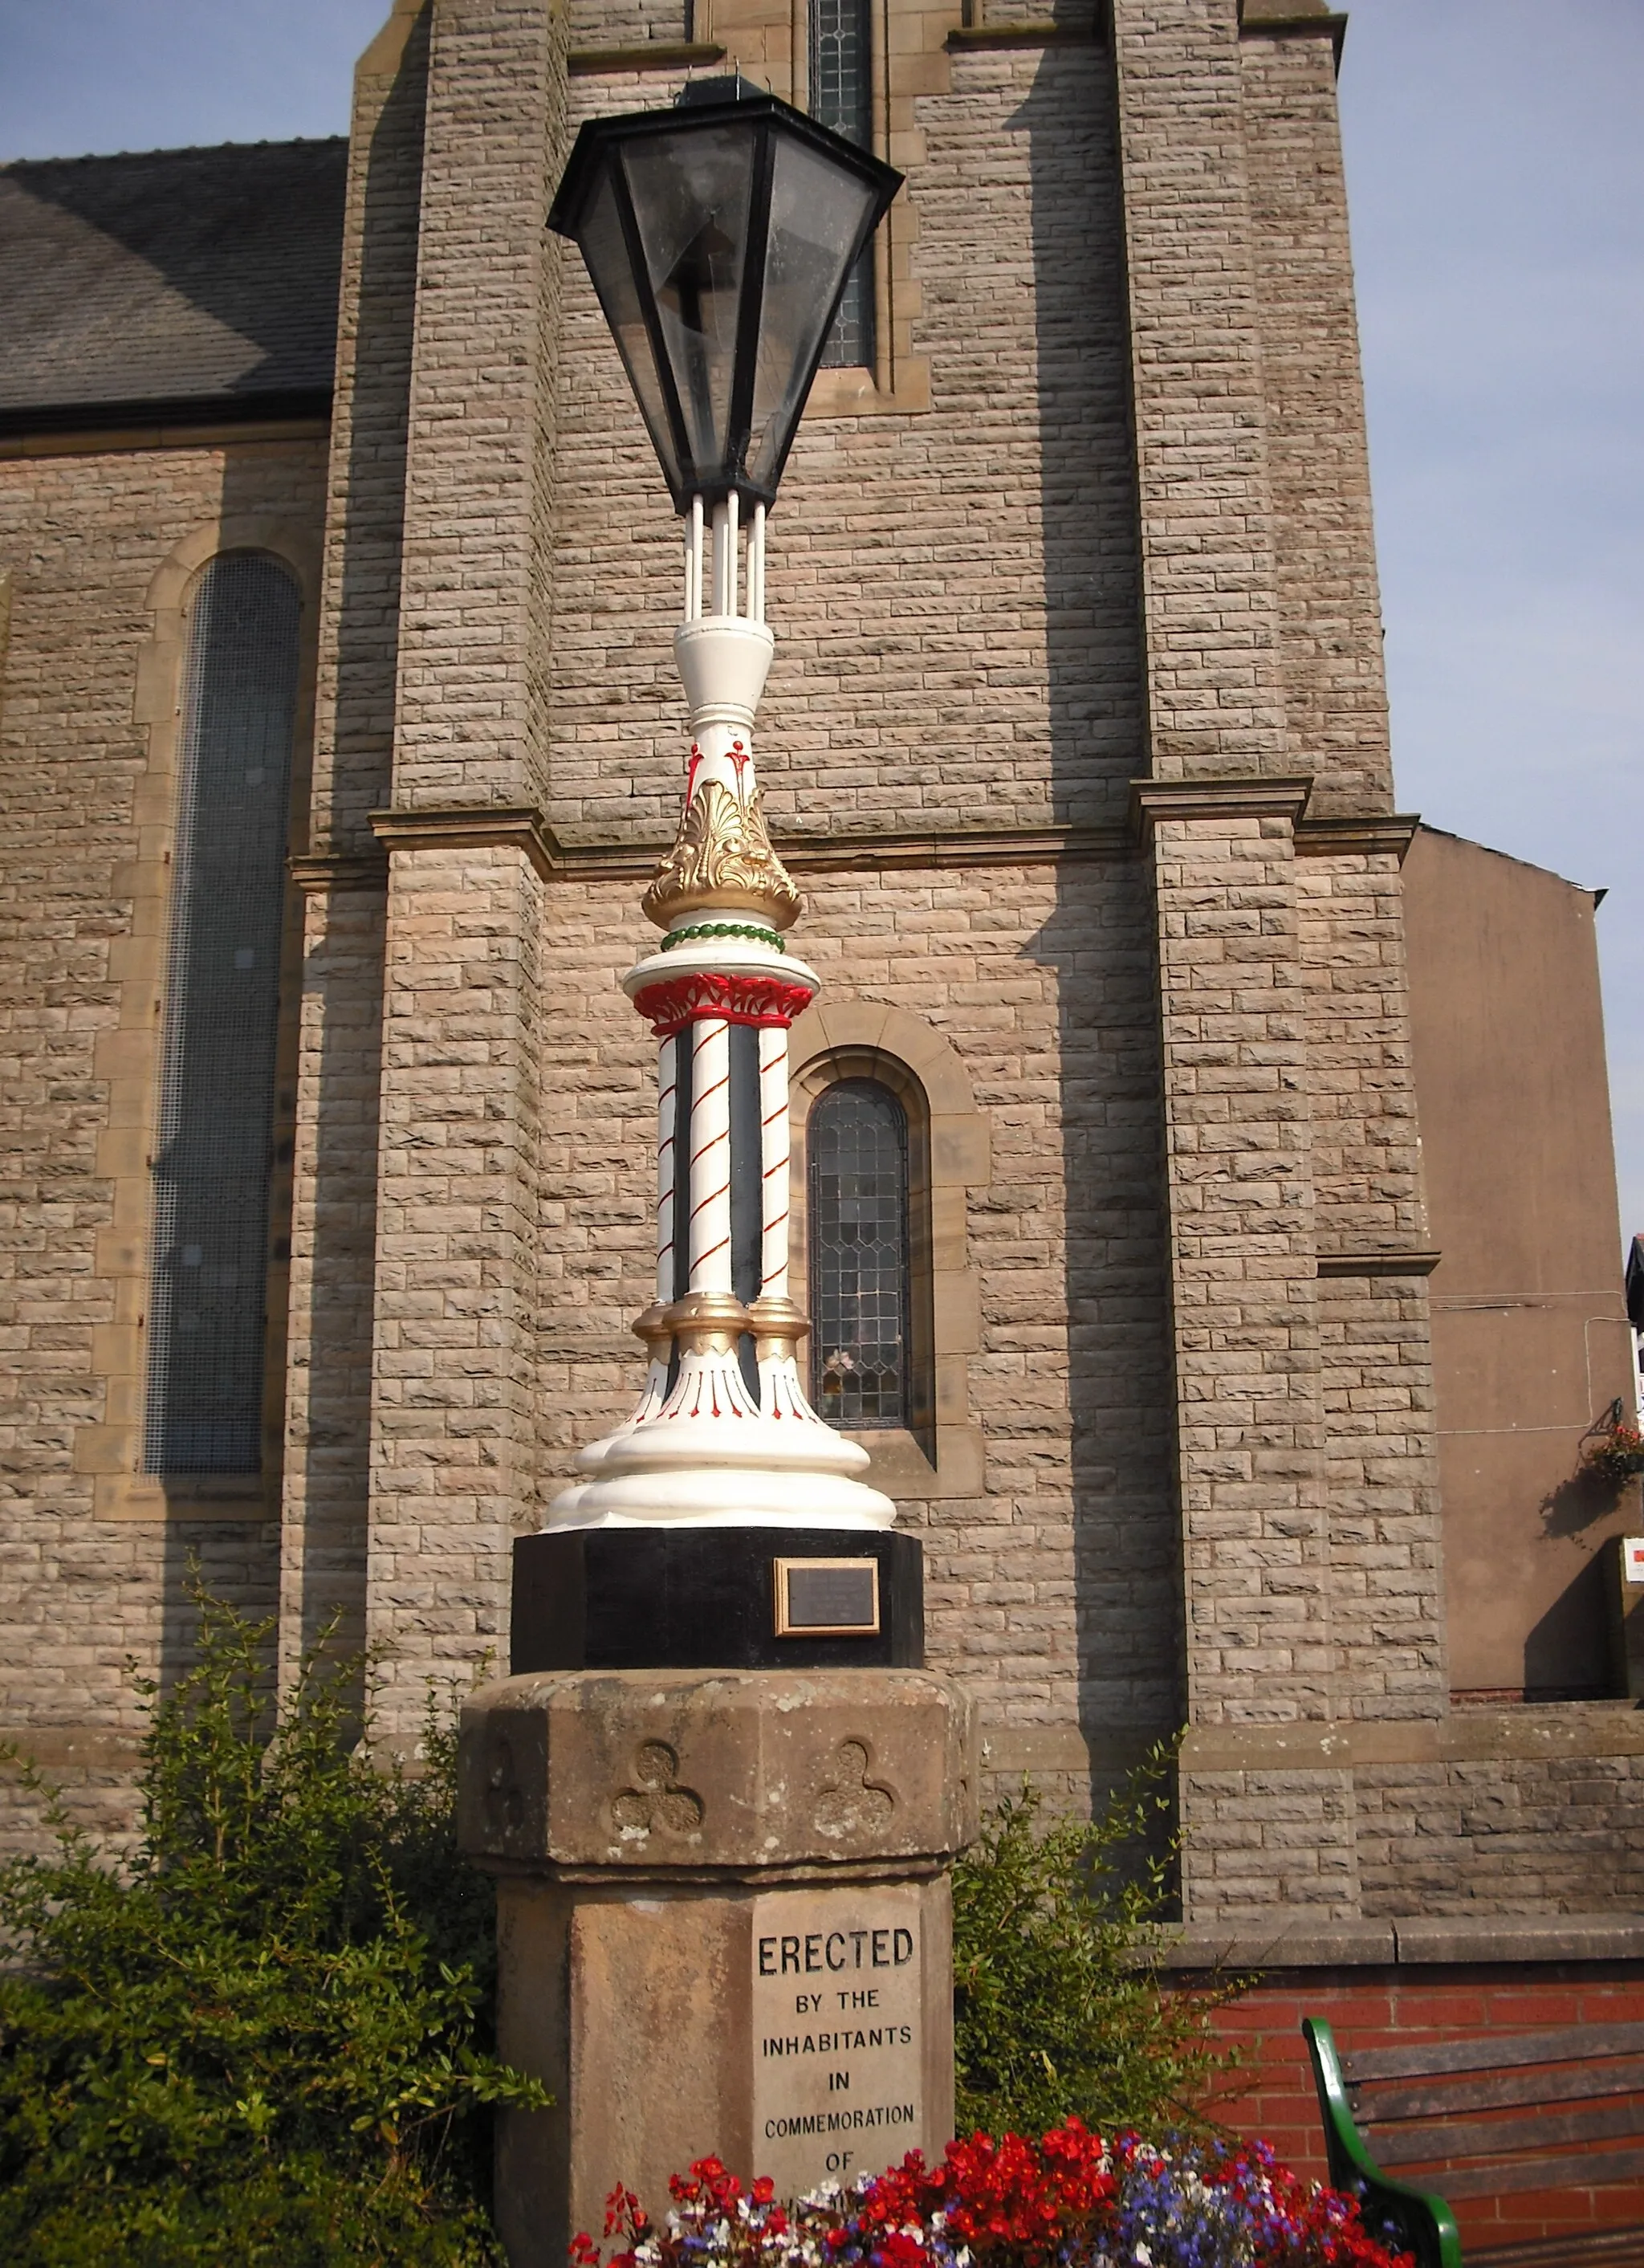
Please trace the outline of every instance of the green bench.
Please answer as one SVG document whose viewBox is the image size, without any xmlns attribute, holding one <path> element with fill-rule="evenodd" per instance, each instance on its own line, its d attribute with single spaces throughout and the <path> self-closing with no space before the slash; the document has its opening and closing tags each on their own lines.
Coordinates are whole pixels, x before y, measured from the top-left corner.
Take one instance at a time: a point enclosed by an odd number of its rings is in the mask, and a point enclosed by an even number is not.
<svg viewBox="0 0 1644 2268">
<path fill-rule="evenodd" d="M 1512 2036 L 1490 2036 L 1338 2054 L 1329 2023 L 1310 2016 L 1302 2021 L 1321 2107 L 1331 2184 L 1360 2198 L 1368 2227 L 1393 2235 L 1422 2268 L 1462 2268 L 1462 2247 L 1449 2200 L 1644 2180 L 1644 2147 L 1627 2146 L 1644 2134 L 1644 2022 L 1589 2025 Z M 1507 2245 L 1469 2255 L 1474 2264 L 1531 2268 L 1541 2263 L 1644 2264 L 1644 2228 L 1582 2231 L 1541 2243 Z M 1442 2195 L 1397 2179 L 1386 2168 L 1441 2164 Z"/>
</svg>

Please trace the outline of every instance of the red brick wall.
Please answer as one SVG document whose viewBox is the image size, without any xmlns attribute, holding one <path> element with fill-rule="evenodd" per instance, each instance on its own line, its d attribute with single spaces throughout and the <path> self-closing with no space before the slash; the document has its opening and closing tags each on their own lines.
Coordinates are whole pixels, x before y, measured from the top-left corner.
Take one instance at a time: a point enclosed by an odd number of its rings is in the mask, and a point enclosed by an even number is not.
<svg viewBox="0 0 1644 2268">
<path fill-rule="evenodd" d="M 1394 2044 L 1644 2019 L 1644 1962 L 1313 1970 L 1272 1977 L 1220 2014 L 1217 2029 L 1245 2050 L 1248 2065 L 1215 2110 L 1236 2131 L 1264 2137 L 1295 2169 L 1319 2179 L 1327 2177 L 1321 2120 L 1301 2021 L 1308 2014 L 1329 2020 L 1342 2053 Z M 1461 2202 L 1455 2207 L 1464 2250 L 1604 2227 L 1644 2224 L 1644 2180 Z M 1441 2175 L 1430 2183 L 1443 2194 Z"/>
</svg>

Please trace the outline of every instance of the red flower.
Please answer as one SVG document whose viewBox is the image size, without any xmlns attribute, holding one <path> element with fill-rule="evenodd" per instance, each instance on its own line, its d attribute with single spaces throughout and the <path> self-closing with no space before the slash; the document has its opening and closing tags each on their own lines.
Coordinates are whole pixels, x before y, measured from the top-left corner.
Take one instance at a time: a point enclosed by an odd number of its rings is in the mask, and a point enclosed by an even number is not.
<svg viewBox="0 0 1644 2268">
<path fill-rule="evenodd" d="M 799 2239 L 872 2268 L 931 2268 L 930 2239 L 940 2214 L 948 2240 L 971 2247 L 977 2268 L 1057 2268 L 1061 2260 L 1101 2250 L 1114 2228 L 1113 2203 L 1123 2182 L 1129 2198 L 1169 2170 L 1159 2154 L 1132 2133 L 1121 2134 L 1110 2144 L 1073 2119 L 1036 2139 L 979 2132 L 949 2144 L 935 2166 L 916 2151 L 853 2194 L 788 2213 L 776 2204 L 774 2183 L 761 2176 L 747 2194 L 746 2220 L 737 2210 L 743 2187 L 718 2158 L 703 2158 L 669 2183 L 682 2225 L 651 2240 L 660 2268 L 794 2268 L 792 2248 Z M 1304 2183 L 1259 2143 L 1224 2150 L 1183 2146 L 1196 2178 L 1251 2209 L 1254 2268 L 1414 2268 L 1407 2254 L 1393 2257 L 1365 2231 L 1353 2199 Z M 649 2231 L 634 2193 L 619 2187 L 608 2202 L 607 2232 L 630 2241 L 606 2268 L 639 2268 L 633 2249 Z M 599 2249 L 580 2234 L 571 2248 L 571 2268 L 600 2268 Z M 726 2246 L 704 2232 L 721 2220 L 730 2223 Z"/>
<path fill-rule="evenodd" d="M 638 2235 L 646 2225 L 646 2217 L 636 2194 L 619 2184 L 607 2198 L 604 2234 L 608 2238 L 615 2235 Z"/>
</svg>

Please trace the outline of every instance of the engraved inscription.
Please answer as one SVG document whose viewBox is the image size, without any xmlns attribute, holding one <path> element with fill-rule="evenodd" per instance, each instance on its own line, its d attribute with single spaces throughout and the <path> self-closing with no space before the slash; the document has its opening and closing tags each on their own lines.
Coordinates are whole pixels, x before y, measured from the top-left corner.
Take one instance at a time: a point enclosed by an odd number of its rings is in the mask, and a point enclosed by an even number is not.
<svg viewBox="0 0 1644 2268">
<path fill-rule="evenodd" d="M 848 1738 L 838 1744 L 823 1771 L 821 1786 L 813 1810 L 813 1822 L 819 1832 L 832 1837 L 850 1837 L 882 1828 L 896 1806 L 896 1796 L 888 1786 L 867 1778 L 871 1754 L 866 1742 Z"/>
<path fill-rule="evenodd" d="M 610 1808 L 614 1822 L 623 1841 L 646 1836 L 655 1830 L 675 1834 L 690 1834 L 702 1823 L 704 1806 L 695 1790 L 678 1785 L 679 1756 L 667 1742 L 648 1740 L 638 1746 L 632 1768 L 633 1785 L 623 1789 L 612 1800 Z"/>
<path fill-rule="evenodd" d="M 843 2183 L 891 2164 L 912 2147 L 925 2147 L 921 1905 L 917 1889 L 839 1889 L 771 1893 L 754 1902 L 752 1977 L 755 2166 L 785 2198 L 796 2197 L 831 2179 Z"/>
</svg>

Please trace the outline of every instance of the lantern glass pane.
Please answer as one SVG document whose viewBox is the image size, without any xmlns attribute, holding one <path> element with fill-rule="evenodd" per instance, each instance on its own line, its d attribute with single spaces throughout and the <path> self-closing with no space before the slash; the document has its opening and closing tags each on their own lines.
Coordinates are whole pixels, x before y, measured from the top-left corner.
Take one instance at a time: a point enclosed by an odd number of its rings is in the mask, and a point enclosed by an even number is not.
<svg viewBox="0 0 1644 2268">
<path fill-rule="evenodd" d="M 647 137 L 629 146 L 623 158 L 664 341 L 683 412 L 690 453 L 698 474 L 723 465 L 728 446 L 732 386 L 741 301 L 745 281 L 751 187 L 759 132 L 748 124 L 731 124 Z"/>
<path fill-rule="evenodd" d="M 652 347 L 627 247 L 612 180 L 607 172 L 591 202 L 578 241 L 666 476 L 677 490 L 682 477 Z"/>
<path fill-rule="evenodd" d="M 876 204 L 875 187 L 804 144 L 777 137 L 762 319 L 747 467 L 750 479 L 762 485 L 775 487 L 843 284 Z"/>
</svg>

